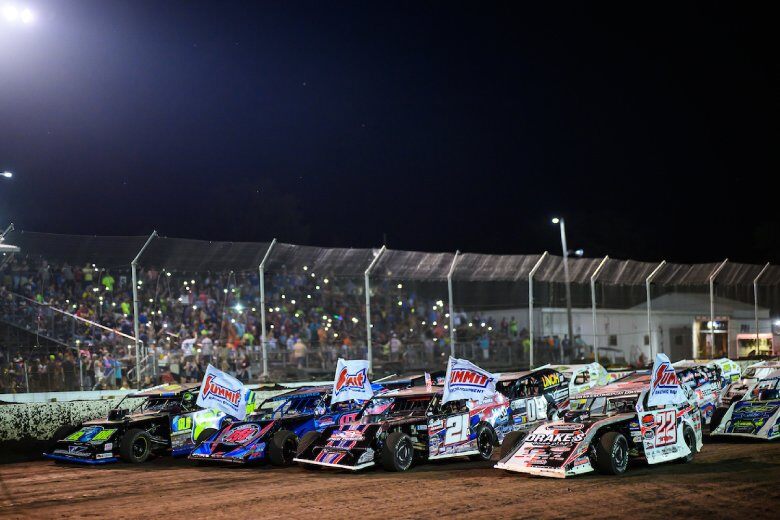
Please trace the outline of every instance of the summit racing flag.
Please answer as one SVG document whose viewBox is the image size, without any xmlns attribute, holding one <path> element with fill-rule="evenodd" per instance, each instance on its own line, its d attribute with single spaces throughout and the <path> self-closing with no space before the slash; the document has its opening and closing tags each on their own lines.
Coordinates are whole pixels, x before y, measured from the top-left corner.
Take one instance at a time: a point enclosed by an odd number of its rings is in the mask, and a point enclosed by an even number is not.
<svg viewBox="0 0 780 520">
<path fill-rule="evenodd" d="M 496 391 L 496 384 L 497 378 L 492 374 L 478 367 L 467 360 L 450 357 L 444 384 L 444 392 L 442 404 L 451 401 L 463 399 L 481 401 L 492 396 Z"/>
<path fill-rule="evenodd" d="M 201 386 L 197 401 L 197 405 L 205 408 L 219 410 L 239 420 L 243 420 L 246 416 L 246 401 L 249 393 L 245 391 L 243 384 L 237 379 L 221 371 L 209 364 Z"/>
<path fill-rule="evenodd" d="M 369 400 L 373 395 L 372 387 L 368 377 L 368 360 L 351 360 L 349 361 L 339 358 L 337 365 L 331 402 L 332 403 L 354 400 Z"/>
<path fill-rule="evenodd" d="M 649 406 L 680 404 L 686 402 L 686 397 L 680 385 L 680 381 L 676 373 L 675 369 L 671 364 L 669 358 L 664 354 L 658 353 L 652 369 L 650 388 L 648 402 Z"/>
</svg>

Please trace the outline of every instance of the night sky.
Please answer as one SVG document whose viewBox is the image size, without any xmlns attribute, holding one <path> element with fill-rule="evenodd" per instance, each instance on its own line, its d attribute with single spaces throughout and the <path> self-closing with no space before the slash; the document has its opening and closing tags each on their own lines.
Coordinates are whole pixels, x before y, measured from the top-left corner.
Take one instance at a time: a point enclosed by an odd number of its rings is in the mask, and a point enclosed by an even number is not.
<svg viewBox="0 0 780 520">
<path fill-rule="evenodd" d="M 560 252 L 559 234 L 549 218 L 564 215 L 572 248 L 584 248 L 586 255 L 646 260 L 778 262 L 778 71 L 776 16 L 751 3 L 724 5 L 538 2 L 489 7 L 486 2 L 322 2 L 66 1 L 12 0 L 35 10 L 37 21 L 25 27 L 0 19 L 0 169 L 14 171 L 13 180 L 0 179 L 0 225 L 13 220 L 19 229 L 88 234 L 145 234 L 156 228 L 162 235 L 221 240 L 279 240 L 316 245 L 355 247 L 387 246 L 402 249 L 511 253 Z"/>
</svg>

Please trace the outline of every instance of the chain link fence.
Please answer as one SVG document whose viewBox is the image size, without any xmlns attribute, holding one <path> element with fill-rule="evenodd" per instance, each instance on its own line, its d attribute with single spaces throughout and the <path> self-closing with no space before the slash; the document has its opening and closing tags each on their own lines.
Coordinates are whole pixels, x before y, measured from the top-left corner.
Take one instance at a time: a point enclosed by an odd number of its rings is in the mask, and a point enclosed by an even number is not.
<svg viewBox="0 0 780 520">
<path fill-rule="evenodd" d="M 494 255 L 467 253 L 432 253 L 379 249 L 322 248 L 281 243 L 235 243 L 154 237 L 138 257 L 149 237 L 101 237 L 22 232 L 12 236 L 22 252 L 4 256 L 0 276 L 2 392 L 126 387 L 175 380 L 198 381 L 209 362 L 245 380 L 330 379 L 338 358 L 370 358 L 375 375 L 443 370 L 449 355 L 468 358 L 494 372 L 552 363 L 600 362 L 611 367 L 644 366 L 656 352 L 666 352 L 673 359 L 778 355 L 773 317 L 778 313 L 780 267 L 721 262 L 696 265 L 609 259 L 568 258 L 568 285 L 562 258 L 554 255 Z M 135 286 L 131 263 L 137 257 Z"/>
</svg>

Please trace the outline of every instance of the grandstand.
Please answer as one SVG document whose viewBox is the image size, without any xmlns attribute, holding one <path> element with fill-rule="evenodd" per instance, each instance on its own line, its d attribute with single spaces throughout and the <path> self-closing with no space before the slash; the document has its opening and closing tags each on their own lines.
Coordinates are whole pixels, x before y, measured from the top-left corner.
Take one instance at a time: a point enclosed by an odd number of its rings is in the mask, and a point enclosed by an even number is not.
<svg viewBox="0 0 780 520">
<path fill-rule="evenodd" d="M 19 232 L 10 239 L 20 250 L 6 252 L 0 272 L 0 393 L 129 387 L 167 381 L 198 381 L 209 362 L 250 382 L 265 376 L 275 380 L 330 377 L 338 358 L 366 358 L 369 348 L 375 374 L 442 369 L 451 351 L 494 370 L 562 361 L 589 360 L 612 351 L 623 351 L 618 362 L 644 363 L 653 351 L 668 345 L 670 333 L 659 320 L 649 333 L 641 320 L 647 297 L 647 277 L 659 264 L 611 259 L 604 261 L 592 296 L 590 279 L 602 259 L 570 259 L 570 277 L 577 323 L 587 324 L 591 312 L 597 327 L 577 325 L 570 339 L 564 321 L 554 318 L 565 313 L 562 259 L 551 255 L 488 255 L 310 247 L 278 243 L 232 243 L 153 237 L 144 250 L 148 237 L 101 237 Z M 743 308 L 761 299 L 761 323 L 742 317 L 738 330 L 730 332 L 722 354 L 737 357 L 736 334 L 757 334 L 771 354 L 774 344 L 770 316 L 777 313 L 779 268 L 726 263 L 713 286 L 713 302 L 741 302 Z M 719 264 L 666 264 L 652 284 L 653 297 L 696 294 L 683 310 L 699 323 L 709 323 L 709 277 Z M 631 344 L 622 345 L 608 326 L 613 311 L 635 313 Z M 137 257 L 137 336 L 134 321 L 132 260 Z"/>
</svg>

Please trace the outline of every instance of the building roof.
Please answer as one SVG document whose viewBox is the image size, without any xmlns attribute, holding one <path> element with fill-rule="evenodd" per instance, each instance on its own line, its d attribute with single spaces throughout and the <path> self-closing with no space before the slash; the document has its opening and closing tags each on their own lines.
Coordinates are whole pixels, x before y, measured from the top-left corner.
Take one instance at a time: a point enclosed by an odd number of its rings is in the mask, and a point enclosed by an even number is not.
<svg viewBox="0 0 780 520">
<path fill-rule="evenodd" d="M 710 304 L 709 293 L 675 292 L 661 295 L 651 299 L 653 312 L 687 312 L 707 316 L 710 312 Z M 715 305 L 715 316 L 721 316 L 725 315 L 736 318 L 754 318 L 754 309 L 753 305 L 730 299 L 716 296 Z M 769 318 L 769 308 L 759 307 L 759 317 Z M 631 308 L 635 310 L 646 311 L 646 303 L 642 303 Z"/>
</svg>

